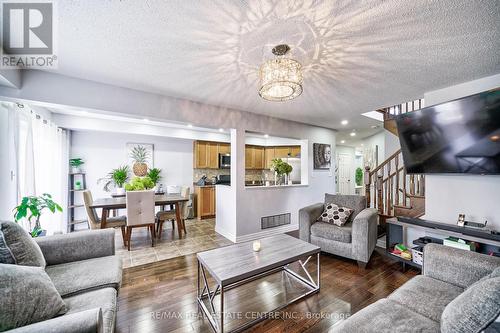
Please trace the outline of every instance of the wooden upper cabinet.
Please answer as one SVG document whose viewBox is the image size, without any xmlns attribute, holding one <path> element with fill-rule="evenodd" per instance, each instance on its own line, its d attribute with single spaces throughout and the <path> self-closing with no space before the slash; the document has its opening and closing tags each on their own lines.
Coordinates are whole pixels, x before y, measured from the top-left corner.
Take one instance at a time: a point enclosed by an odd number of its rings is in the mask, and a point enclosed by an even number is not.
<svg viewBox="0 0 500 333">
<path fill-rule="evenodd" d="M 259 146 L 255 146 L 254 149 L 254 169 L 264 169 L 265 167 L 265 151 L 264 147 Z"/>
<path fill-rule="evenodd" d="M 219 144 L 215 142 L 208 142 L 208 168 L 211 169 L 218 169 L 219 167 L 218 163 L 219 161 Z"/>
<path fill-rule="evenodd" d="M 219 143 L 215 142 L 201 141 L 195 141 L 194 144 L 193 154 L 194 158 L 194 168 L 218 169 L 219 165 L 218 166 L 219 158 Z"/>
<path fill-rule="evenodd" d="M 230 144 L 224 143 L 219 143 L 219 153 L 222 154 L 230 154 L 231 148 Z"/>
<path fill-rule="evenodd" d="M 273 147 L 265 147 L 265 168 L 267 169 L 271 169 L 271 165 L 272 161 L 275 157 L 275 148 Z"/>
<path fill-rule="evenodd" d="M 291 157 L 296 157 L 300 155 L 301 151 L 301 146 L 291 146 L 290 149 L 290 153 Z"/>
<path fill-rule="evenodd" d="M 254 169 L 255 159 L 253 146 L 245 145 L 245 169 Z"/>
<path fill-rule="evenodd" d="M 290 147 L 286 146 L 287 147 L 282 146 L 278 146 L 276 147 L 275 148 L 275 158 L 284 158 L 288 157 L 288 155 L 290 151 Z"/>
</svg>

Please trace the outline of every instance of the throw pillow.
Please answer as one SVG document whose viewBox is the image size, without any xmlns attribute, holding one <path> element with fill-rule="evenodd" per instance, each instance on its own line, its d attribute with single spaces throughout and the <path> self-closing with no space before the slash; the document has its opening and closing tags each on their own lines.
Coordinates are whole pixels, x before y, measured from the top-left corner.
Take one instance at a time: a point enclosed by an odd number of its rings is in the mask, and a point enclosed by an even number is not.
<svg viewBox="0 0 500 333">
<path fill-rule="evenodd" d="M 458 333 L 481 332 L 493 322 L 500 314 L 500 277 L 491 278 L 479 281 L 468 288 L 461 294 L 447 305 L 444 310 L 441 319 L 441 331 L 444 333 Z"/>
<path fill-rule="evenodd" d="M 321 215 L 318 221 L 334 224 L 338 226 L 344 225 L 348 220 L 353 211 L 354 210 L 346 207 L 339 207 L 337 204 L 329 203 L 325 205 L 324 211 Z"/>
<path fill-rule="evenodd" d="M 57 315 L 66 312 L 66 307 L 61 297 L 47 274 L 43 268 L 38 267 L 4 264 L 0 264 L 0 332 L 19 327 L 50 319 Z"/>
<path fill-rule="evenodd" d="M 14 258 L 14 263 L 20 265 L 45 267 L 46 263 L 45 259 L 39 246 L 29 234 L 17 223 L 11 222 L 0 221 L 0 230 L 3 234 L 6 246 L 12 254 Z M 4 257 L 0 256 L 1 263 L 5 263 L 9 264 L 8 259 L 4 259 Z"/>
</svg>

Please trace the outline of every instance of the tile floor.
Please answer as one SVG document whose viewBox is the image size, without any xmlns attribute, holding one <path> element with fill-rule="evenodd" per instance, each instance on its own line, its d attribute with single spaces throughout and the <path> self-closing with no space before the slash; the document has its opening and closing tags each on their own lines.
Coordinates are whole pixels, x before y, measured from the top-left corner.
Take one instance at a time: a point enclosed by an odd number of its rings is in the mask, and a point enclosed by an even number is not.
<svg viewBox="0 0 500 333">
<path fill-rule="evenodd" d="M 186 229 L 187 233 L 180 240 L 176 229 L 172 230 L 171 223 L 164 223 L 164 228 L 161 240 L 157 240 L 156 247 L 151 247 L 151 238 L 146 228 L 138 228 L 133 230 L 131 242 L 131 249 L 130 253 L 124 246 L 120 229 L 116 230 L 115 235 L 116 253 L 122 257 L 124 268 L 131 267 L 172 258 L 233 244 L 231 241 L 220 235 L 215 232 L 215 220 L 211 219 L 201 220 L 194 219 L 186 221 Z"/>
</svg>

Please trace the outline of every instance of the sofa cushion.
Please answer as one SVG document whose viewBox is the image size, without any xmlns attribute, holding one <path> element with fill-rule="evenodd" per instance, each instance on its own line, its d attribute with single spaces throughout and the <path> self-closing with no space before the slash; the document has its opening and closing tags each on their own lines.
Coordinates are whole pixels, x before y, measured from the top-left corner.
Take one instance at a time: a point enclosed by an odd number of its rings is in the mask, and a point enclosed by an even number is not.
<svg viewBox="0 0 500 333">
<path fill-rule="evenodd" d="M 440 332 L 440 328 L 439 323 L 417 313 L 396 302 L 386 299 L 382 299 L 370 305 L 358 312 L 354 314 L 349 318 L 332 327 L 329 332 L 336 332 L 340 333 L 351 332 L 362 333 L 385 332 L 426 332 L 424 333 Z"/>
<path fill-rule="evenodd" d="M 441 329 L 443 333 L 451 333 L 480 332 L 486 328 L 496 320 L 500 314 L 500 276 L 487 279 L 481 280 L 468 288 L 459 296 L 455 299 L 445 308 L 441 318 Z"/>
<path fill-rule="evenodd" d="M 42 267 L 37 267 L 7 264 L 0 264 L 0 331 L 11 329 L 50 319 L 58 314 L 66 312 L 66 308 L 64 302 L 49 277 Z"/>
<path fill-rule="evenodd" d="M 333 203 L 326 204 L 323 212 L 320 216 L 318 220 L 319 221 L 327 223 L 334 224 L 338 226 L 343 226 L 348 220 L 353 211 L 352 209 L 345 207 L 341 207 Z"/>
<path fill-rule="evenodd" d="M 12 254 L 17 265 L 36 266 L 45 268 L 46 262 L 39 246 L 33 239 L 19 224 L 12 222 L 0 221 L 0 230 L 2 231 L 6 246 Z M 1 263 L 10 263 L 8 262 L 0 262 Z"/>
<path fill-rule="evenodd" d="M 407 308 L 435 321 L 439 322 L 442 314 L 445 308 L 449 303 L 463 292 L 463 289 L 448 283 L 425 276 L 419 275 L 410 280 L 391 294 L 388 299 L 399 303 Z"/>
<path fill-rule="evenodd" d="M 13 254 L 10 249 L 7 245 L 5 238 L 0 228 L 0 263 L 9 264 L 15 264 L 15 259 Z"/>
<path fill-rule="evenodd" d="M 311 235 L 327 239 L 341 242 L 346 243 L 351 243 L 351 238 L 352 226 L 351 222 L 341 227 L 337 226 L 333 224 L 322 222 L 316 222 L 311 225 L 310 231 L 311 229 Z"/>
<path fill-rule="evenodd" d="M 96 308 L 101 308 L 103 322 L 102 322 L 104 330 L 102 331 L 105 333 L 112 333 L 114 330 L 117 306 L 116 302 L 117 292 L 114 288 L 103 288 L 63 298 L 68 310 L 66 315 L 75 313 Z"/>
<path fill-rule="evenodd" d="M 333 203 L 339 206 L 344 207 L 348 207 L 354 210 L 350 217 L 349 217 L 348 221 L 352 221 L 362 210 L 366 208 L 366 199 L 364 196 L 354 195 L 336 195 L 325 193 L 325 204 L 329 203 Z"/>
<path fill-rule="evenodd" d="M 118 289 L 121 284 L 122 276 L 122 262 L 119 256 L 109 256 L 73 262 L 50 266 L 47 266 L 46 270 L 60 294 L 63 296 L 68 296 L 91 290 L 107 287 Z"/>
</svg>

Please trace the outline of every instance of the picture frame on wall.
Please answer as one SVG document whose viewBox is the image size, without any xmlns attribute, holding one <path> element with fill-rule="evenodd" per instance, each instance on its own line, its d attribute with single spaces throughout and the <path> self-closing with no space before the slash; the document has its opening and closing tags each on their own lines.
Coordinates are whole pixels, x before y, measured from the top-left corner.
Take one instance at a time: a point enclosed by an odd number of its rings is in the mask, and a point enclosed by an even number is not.
<svg viewBox="0 0 500 333">
<path fill-rule="evenodd" d="M 313 157 L 314 159 L 313 164 L 314 170 L 329 170 L 331 167 L 332 153 L 330 144 L 313 143 Z"/>
<path fill-rule="evenodd" d="M 136 177 L 137 176 L 142 177 L 146 175 L 148 170 L 154 167 L 154 145 L 146 143 L 127 143 L 126 148 L 128 163 L 130 169 Z"/>
</svg>

